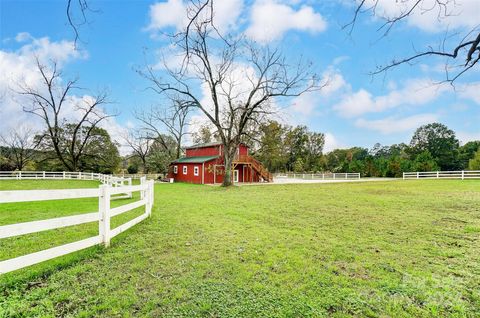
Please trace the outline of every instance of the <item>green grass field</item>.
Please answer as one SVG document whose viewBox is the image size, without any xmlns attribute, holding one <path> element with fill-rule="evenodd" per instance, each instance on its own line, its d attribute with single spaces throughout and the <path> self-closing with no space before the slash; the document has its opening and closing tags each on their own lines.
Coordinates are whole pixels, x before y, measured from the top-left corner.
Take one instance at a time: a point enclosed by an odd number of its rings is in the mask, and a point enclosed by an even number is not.
<svg viewBox="0 0 480 318">
<path fill-rule="evenodd" d="M 478 317 L 480 312 L 480 181 L 461 181 L 433 180 L 356 183 L 256 186 L 225 189 L 217 187 L 176 184 L 155 185 L 156 198 L 152 217 L 114 239 L 110 249 L 94 248 L 5 275 L 0 278 L 0 317 L 295 317 L 350 316 L 365 317 Z M 95 211 L 98 203 L 94 199 L 0 205 L 0 225 L 24 221 Z M 0 240 L 0 260 L 96 234 L 96 223 L 37 234 Z M 0 189 L 85 187 L 98 186 L 88 182 L 36 182 L 0 181 Z M 133 212 L 113 222 L 123 222 L 140 212 Z M 126 199 L 111 204 L 125 204 Z"/>
</svg>

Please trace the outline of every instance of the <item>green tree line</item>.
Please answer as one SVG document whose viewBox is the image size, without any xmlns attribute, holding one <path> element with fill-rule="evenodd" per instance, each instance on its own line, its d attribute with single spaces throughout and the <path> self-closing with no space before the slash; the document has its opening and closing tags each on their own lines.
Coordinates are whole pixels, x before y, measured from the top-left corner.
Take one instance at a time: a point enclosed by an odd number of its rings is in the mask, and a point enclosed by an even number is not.
<svg viewBox="0 0 480 318">
<path fill-rule="evenodd" d="M 304 126 L 293 127 L 281 124 L 275 121 L 271 121 L 260 127 L 258 135 L 253 143 L 255 150 L 254 156 L 262 162 L 271 172 L 284 172 L 288 171 L 299 172 L 357 172 L 366 177 L 401 177 L 403 172 L 412 171 L 461 170 L 480 170 L 480 141 L 471 141 L 462 146 L 453 131 L 443 124 L 435 123 L 424 125 L 418 128 L 413 135 L 409 144 L 404 143 L 385 146 L 377 143 L 370 149 L 359 147 L 354 147 L 346 149 L 336 149 L 327 153 L 323 153 L 325 139 L 324 134 L 310 131 Z"/>
</svg>

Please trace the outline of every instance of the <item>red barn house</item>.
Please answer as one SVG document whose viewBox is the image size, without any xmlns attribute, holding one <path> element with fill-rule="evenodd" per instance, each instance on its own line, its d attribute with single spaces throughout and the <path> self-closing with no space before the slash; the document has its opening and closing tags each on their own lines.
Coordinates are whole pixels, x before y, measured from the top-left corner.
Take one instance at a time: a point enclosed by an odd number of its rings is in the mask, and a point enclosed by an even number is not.
<svg viewBox="0 0 480 318">
<path fill-rule="evenodd" d="M 222 183 L 224 174 L 223 145 L 218 141 L 213 143 L 199 144 L 186 148 L 186 156 L 176 160 L 170 164 L 169 177 L 174 179 L 177 182 L 182 182 L 202 184 L 213 184 Z M 255 159 L 248 154 L 248 147 L 244 144 L 240 144 L 237 150 L 237 153 L 233 161 L 232 180 L 234 183 L 259 182 L 271 182 L 273 178 L 272 174 L 267 171 L 260 162 Z"/>
</svg>

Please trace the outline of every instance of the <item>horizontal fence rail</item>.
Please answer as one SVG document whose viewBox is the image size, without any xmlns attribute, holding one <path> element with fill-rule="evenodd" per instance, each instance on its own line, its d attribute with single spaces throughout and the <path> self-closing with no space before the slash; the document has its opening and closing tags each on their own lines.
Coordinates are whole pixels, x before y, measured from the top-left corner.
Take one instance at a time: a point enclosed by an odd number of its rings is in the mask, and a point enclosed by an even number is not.
<svg viewBox="0 0 480 318">
<path fill-rule="evenodd" d="M 314 180 L 349 180 L 360 179 L 360 173 L 278 173 L 274 174 L 274 178 L 291 178 L 295 179 Z"/>
<path fill-rule="evenodd" d="M 89 180 L 98 181 L 104 184 L 110 185 L 114 187 L 121 187 L 125 189 L 125 186 L 132 186 L 132 178 L 96 173 L 82 172 L 69 172 L 65 171 L 61 172 L 41 171 L 0 171 L 0 180 Z M 117 196 L 116 198 L 131 198 L 132 196 L 131 192 L 123 191 L 121 196 Z M 43 190 L 34 190 L 32 193 L 41 191 Z M 70 190 L 65 190 L 74 195 Z M 50 201 L 54 199 L 46 199 Z M 44 191 L 50 191 L 49 189 Z"/>
<path fill-rule="evenodd" d="M 468 179 L 480 179 L 480 171 L 476 170 L 475 171 L 471 170 L 466 170 L 462 171 L 441 171 L 419 172 L 403 172 L 403 180 L 412 179 L 459 179 L 463 180 Z"/>
<path fill-rule="evenodd" d="M 0 203 L 4 203 L 81 198 L 98 197 L 98 211 L 84 214 L 19 223 L 0 226 L 0 239 L 18 236 L 50 230 L 87 223 L 98 222 L 99 234 L 96 236 L 22 256 L 0 261 L 0 274 L 6 273 L 77 251 L 96 245 L 101 244 L 108 247 L 112 238 L 142 221 L 151 215 L 154 197 L 154 181 L 142 177 L 140 185 L 115 186 L 111 184 L 102 184 L 96 189 L 38 190 L 0 191 Z M 145 207 L 144 213 L 112 230 L 110 226 L 110 218 L 143 206 Z M 112 195 L 125 193 L 140 192 L 140 200 L 114 208 L 110 208 L 110 202 L 114 197 Z"/>
</svg>

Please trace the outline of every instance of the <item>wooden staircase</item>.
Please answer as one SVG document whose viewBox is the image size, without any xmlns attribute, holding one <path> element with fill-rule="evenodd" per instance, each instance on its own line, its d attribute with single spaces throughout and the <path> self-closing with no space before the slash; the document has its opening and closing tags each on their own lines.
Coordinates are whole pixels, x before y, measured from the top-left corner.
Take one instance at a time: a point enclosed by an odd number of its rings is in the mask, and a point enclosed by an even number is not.
<svg viewBox="0 0 480 318">
<path fill-rule="evenodd" d="M 247 155 L 240 155 L 242 156 L 237 156 L 234 161 L 235 164 L 247 164 L 249 165 L 262 177 L 264 181 L 269 182 L 273 182 L 273 175 L 257 160 L 251 156 Z"/>
</svg>

